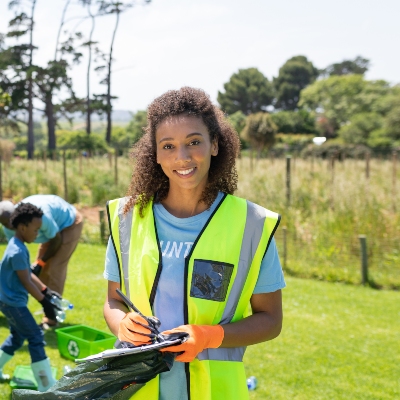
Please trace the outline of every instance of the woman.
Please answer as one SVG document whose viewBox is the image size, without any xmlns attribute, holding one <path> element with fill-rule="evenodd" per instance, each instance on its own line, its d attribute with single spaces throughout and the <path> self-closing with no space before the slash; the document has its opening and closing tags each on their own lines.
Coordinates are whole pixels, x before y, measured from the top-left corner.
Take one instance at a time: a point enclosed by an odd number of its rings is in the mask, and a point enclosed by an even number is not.
<svg viewBox="0 0 400 400">
<path fill-rule="evenodd" d="M 280 334 L 282 319 L 281 290 L 285 285 L 273 236 L 279 222 L 279 215 L 232 195 L 238 185 L 235 160 L 239 150 L 239 138 L 221 112 L 202 90 L 185 87 L 177 91 L 169 91 L 153 101 L 148 108 L 148 123 L 144 135 L 134 148 L 135 167 L 127 197 L 109 202 L 108 207 L 111 236 L 107 250 L 105 276 L 108 281 L 108 293 L 104 308 L 104 315 L 110 330 L 122 340 L 139 345 L 151 342 L 151 332 L 145 320 L 136 314 L 129 312 L 115 291 L 119 287 L 144 314 L 159 317 L 162 331 L 188 332 L 190 337 L 186 343 L 167 349 L 178 354 L 172 370 L 161 374 L 150 382 L 133 397 L 137 399 L 190 399 L 194 400 L 247 399 L 248 395 L 242 359 L 246 346 L 275 338 Z M 250 301 L 252 316 L 247 310 Z"/>
</svg>

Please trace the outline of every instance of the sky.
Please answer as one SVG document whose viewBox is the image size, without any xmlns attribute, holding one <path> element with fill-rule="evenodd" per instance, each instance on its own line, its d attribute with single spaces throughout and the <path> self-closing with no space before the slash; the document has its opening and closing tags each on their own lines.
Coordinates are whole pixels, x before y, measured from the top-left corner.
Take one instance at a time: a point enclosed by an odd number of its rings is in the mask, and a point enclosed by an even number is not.
<svg viewBox="0 0 400 400">
<path fill-rule="evenodd" d="M 136 111 L 145 109 L 153 99 L 170 89 L 178 89 L 183 86 L 191 86 L 204 89 L 216 103 L 218 91 L 224 91 L 223 86 L 236 71 L 245 68 L 256 67 L 270 80 L 279 73 L 279 68 L 290 58 L 297 55 L 305 55 L 318 69 L 346 59 L 353 59 L 359 55 L 371 61 L 371 67 L 366 75 L 366 79 L 385 79 L 393 84 L 400 83 L 400 54 L 398 47 L 400 36 L 400 0 L 338 0 L 331 2 L 312 0 L 294 1 L 246 0 L 152 0 L 150 4 L 139 3 L 120 16 L 120 24 L 115 38 L 112 95 L 119 97 L 114 102 L 114 109 Z M 57 33 L 65 0 L 36 0 L 34 42 L 38 49 L 34 54 L 34 63 L 44 65 L 53 58 L 56 42 Z M 104 16 L 97 19 L 93 38 L 104 51 L 108 51 L 115 22 L 115 16 Z M 86 19 L 77 27 L 78 17 L 87 15 L 87 11 L 72 0 L 67 16 L 66 29 L 76 29 L 89 36 L 90 20 Z M 83 98 L 86 94 L 87 49 L 81 49 L 85 55 L 81 64 L 70 71 L 76 93 Z M 7 9 L 8 0 L 0 0 L 0 32 L 5 33 L 13 12 Z M 106 88 L 97 83 L 100 77 L 92 72 L 91 85 L 94 93 L 101 93 Z M 22 0 L 28 5 L 30 0 Z"/>
</svg>

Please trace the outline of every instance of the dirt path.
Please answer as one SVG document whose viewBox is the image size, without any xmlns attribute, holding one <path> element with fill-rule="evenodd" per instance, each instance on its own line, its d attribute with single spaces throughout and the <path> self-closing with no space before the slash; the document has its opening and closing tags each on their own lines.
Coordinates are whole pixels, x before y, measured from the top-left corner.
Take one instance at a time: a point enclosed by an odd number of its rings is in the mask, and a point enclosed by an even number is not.
<svg viewBox="0 0 400 400">
<path fill-rule="evenodd" d="M 99 211 L 102 210 L 106 211 L 105 210 L 104 207 L 97 206 L 95 207 L 91 207 L 85 206 L 81 208 L 77 207 L 78 211 L 82 214 L 84 218 L 89 224 L 98 225 L 99 225 L 100 221 L 99 216 Z M 107 219 L 107 216 L 105 211 L 105 218 Z"/>
</svg>

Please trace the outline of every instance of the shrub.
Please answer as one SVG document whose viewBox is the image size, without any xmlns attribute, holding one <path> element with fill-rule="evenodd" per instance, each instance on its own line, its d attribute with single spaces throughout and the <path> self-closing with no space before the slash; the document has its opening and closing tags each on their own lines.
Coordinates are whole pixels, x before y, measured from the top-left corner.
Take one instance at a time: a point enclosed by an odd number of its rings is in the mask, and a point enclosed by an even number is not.
<svg viewBox="0 0 400 400">
<path fill-rule="evenodd" d="M 96 151 L 104 152 L 108 152 L 109 148 L 104 138 L 97 134 L 93 134 L 93 133 L 89 135 L 85 132 L 81 131 L 76 131 L 58 130 L 56 131 L 58 147 L 62 149 L 70 149 L 83 151 L 88 151 L 89 153 L 93 153 Z"/>
<path fill-rule="evenodd" d="M 366 153 L 371 153 L 371 149 L 365 145 L 359 144 L 356 145 L 352 144 L 344 144 L 331 140 L 333 141 L 328 141 L 323 144 L 319 146 L 312 144 L 308 145 L 301 153 L 301 157 L 309 157 L 312 155 L 316 157 L 327 158 L 334 156 L 340 160 L 346 158 L 353 158 L 355 159 L 364 158 Z"/>
<path fill-rule="evenodd" d="M 307 133 L 316 133 L 315 119 L 309 111 L 303 110 L 297 111 L 281 111 L 271 114 L 271 118 L 277 126 L 277 131 L 280 133 L 296 133 L 300 134 Z"/>
<path fill-rule="evenodd" d="M 338 133 L 345 143 L 358 144 L 367 144 L 370 134 L 374 131 L 382 127 L 382 118 L 379 114 L 370 112 L 372 113 L 360 113 L 355 115 L 351 118 L 349 123 L 341 127 Z"/>
<path fill-rule="evenodd" d="M 274 145 L 275 141 L 275 136 L 277 131 L 277 127 L 273 121 L 270 114 L 261 112 L 249 115 L 246 120 L 246 124 L 242 132 L 243 138 L 251 143 L 255 147 L 257 147 L 260 153 L 266 148 L 270 148 Z"/>
<path fill-rule="evenodd" d="M 4 139 L 0 139 L 0 153 L 2 160 L 6 162 L 10 162 L 13 156 L 13 152 L 15 148 L 15 143 L 9 140 Z"/>
</svg>

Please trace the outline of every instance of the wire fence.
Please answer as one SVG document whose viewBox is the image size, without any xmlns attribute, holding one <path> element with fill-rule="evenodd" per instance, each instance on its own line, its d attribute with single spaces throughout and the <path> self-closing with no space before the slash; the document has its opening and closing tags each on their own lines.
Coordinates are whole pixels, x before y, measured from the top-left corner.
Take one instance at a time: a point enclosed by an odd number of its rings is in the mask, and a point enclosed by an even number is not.
<svg viewBox="0 0 400 400">
<path fill-rule="evenodd" d="M 355 284 L 363 283 L 373 287 L 400 290 L 400 239 L 380 238 L 362 235 L 338 236 L 325 235 L 324 237 L 309 237 L 306 241 L 284 227 L 276 232 L 275 236 L 282 266 L 288 274 L 301 277 Z M 366 247 L 363 248 L 362 241 L 363 236 L 365 240 Z"/>
<path fill-rule="evenodd" d="M 353 209 L 359 209 L 361 204 L 347 205 L 360 198 L 367 199 L 373 212 L 369 218 L 373 221 L 385 215 L 390 215 L 390 220 L 396 220 L 399 208 L 397 154 L 393 153 L 389 161 L 376 161 L 370 166 L 368 158 L 364 161 L 346 161 L 336 168 L 329 158 L 325 163 L 293 158 L 290 170 L 290 158 L 276 162 L 266 160 L 256 161 L 252 172 L 252 159 L 241 159 L 238 163 L 244 186 L 238 195 L 252 200 L 274 210 L 282 210 L 282 204 L 292 204 L 293 211 L 285 210 L 287 224 L 293 226 L 296 209 L 310 210 L 322 204 L 337 213 L 340 208 L 348 207 L 353 219 L 364 218 L 362 214 L 358 215 Z M 358 232 L 351 235 L 332 234 L 320 229 L 314 234 L 300 235 L 298 227 L 284 230 L 281 226 L 275 234 L 282 264 L 287 274 L 301 277 L 358 284 L 363 281 L 373 287 L 400 290 L 400 236 L 393 223 L 391 230 L 393 237 L 385 237 L 383 227 L 379 234 L 369 233 L 366 238 L 366 250 L 363 256 Z M 0 194 L 15 201 L 34 193 L 48 193 L 59 194 L 72 203 L 90 206 L 103 206 L 108 199 L 123 196 L 131 174 L 128 159 L 115 154 L 99 157 L 68 157 L 63 151 L 59 160 L 40 159 L 33 161 L 15 160 L 9 163 L 0 163 Z M 108 235 L 108 226 L 104 213 L 92 225 L 86 224 L 81 240 L 88 243 L 106 243 Z M 367 265 L 367 278 L 362 275 L 362 258 Z M 333 192 L 341 192 L 333 205 Z M 0 228 L 0 242 L 5 242 L 5 238 Z M 328 202 L 323 196 L 331 192 Z M 316 222 L 310 231 L 319 227 Z M 361 190 L 365 187 L 368 193 Z"/>
</svg>

